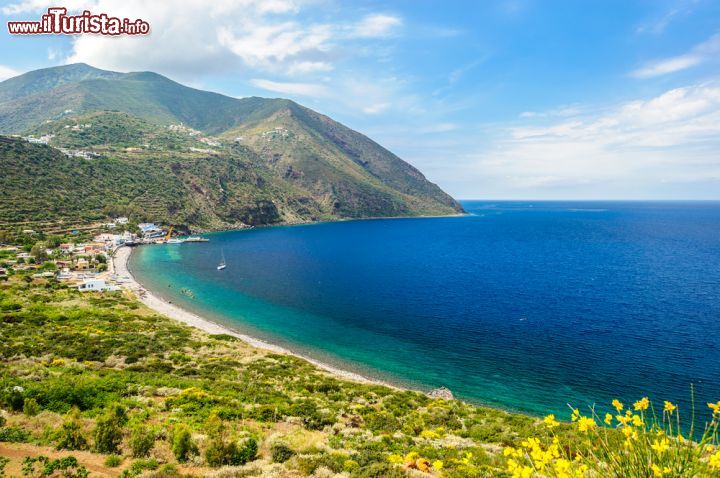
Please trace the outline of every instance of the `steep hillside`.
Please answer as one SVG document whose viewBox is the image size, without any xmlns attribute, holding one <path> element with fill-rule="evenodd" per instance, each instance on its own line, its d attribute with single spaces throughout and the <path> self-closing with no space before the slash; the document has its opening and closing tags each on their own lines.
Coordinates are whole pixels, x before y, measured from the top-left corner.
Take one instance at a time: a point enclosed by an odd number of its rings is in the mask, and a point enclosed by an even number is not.
<svg viewBox="0 0 720 478">
<path fill-rule="evenodd" d="M 103 174 L 94 188 L 97 198 L 93 207 L 86 201 L 62 214 L 86 216 L 102 207 L 120 206 L 145 214 L 146 219 L 178 222 L 198 227 L 223 227 L 245 223 L 253 224 L 389 216 L 446 215 L 462 211 L 460 205 L 410 165 L 365 136 L 290 100 L 255 98 L 238 99 L 190 88 L 154 73 L 111 73 L 84 65 L 71 65 L 32 72 L 0 83 L 0 132 L 50 138 L 48 144 L 85 157 L 71 158 L 26 144 L 0 148 L 0 160 L 12 173 L 3 178 L 7 198 L 18 197 L 14 204 L 3 204 L 2 221 L 47 219 L 61 213 L 43 206 L 54 203 L 59 193 L 48 188 L 71 184 L 66 194 L 79 194 L 93 182 L 74 183 L 63 175 L 77 167 L 79 172 L 100 170 Z M 52 162 L 42 159 L 54 154 Z"/>
</svg>

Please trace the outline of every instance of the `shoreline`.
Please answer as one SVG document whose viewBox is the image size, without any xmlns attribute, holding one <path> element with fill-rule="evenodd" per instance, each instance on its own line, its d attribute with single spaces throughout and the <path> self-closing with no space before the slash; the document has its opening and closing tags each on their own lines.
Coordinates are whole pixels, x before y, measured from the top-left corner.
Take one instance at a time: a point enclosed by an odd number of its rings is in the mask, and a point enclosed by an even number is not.
<svg viewBox="0 0 720 478">
<path fill-rule="evenodd" d="M 229 326 L 223 325 L 190 312 L 155 295 L 136 280 L 127 266 L 132 252 L 132 248 L 125 246 L 120 246 L 111 257 L 112 269 L 117 276 L 129 279 L 121 284 L 122 289 L 131 291 L 139 301 L 156 312 L 173 320 L 183 323 L 212 335 L 217 334 L 226 334 L 239 339 L 252 347 L 280 354 L 291 355 L 306 361 L 337 378 L 365 384 L 385 386 L 397 390 L 410 390 L 407 388 L 398 386 L 381 380 L 369 378 L 355 372 L 344 370 L 290 350 L 284 347 L 235 331 Z"/>
</svg>

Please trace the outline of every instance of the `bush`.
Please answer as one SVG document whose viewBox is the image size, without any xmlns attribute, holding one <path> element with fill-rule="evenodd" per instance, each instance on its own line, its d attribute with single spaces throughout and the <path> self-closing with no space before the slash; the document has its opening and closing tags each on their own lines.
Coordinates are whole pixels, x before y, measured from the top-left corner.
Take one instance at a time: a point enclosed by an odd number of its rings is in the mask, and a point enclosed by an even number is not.
<svg viewBox="0 0 720 478">
<path fill-rule="evenodd" d="M 121 478 L 132 478 L 137 477 L 141 475 L 147 470 L 155 470 L 159 467 L 159 463 L 154 459 L 149 459 L 145 460 L 137 460 L 129 467 L 124 470 L 119 476 Z"/>
<path fill-rule="evenodd" d="M 122 407 L 117 406 L 103 417 L 97 421 L 95 432 L 95 450 L 98 452 L 112 454 L 119 452 L 119 447 L 122 441 L 123 435 L 123 426 L 127 419 L 126 413 Z"/>
<path fill-rule="evenodd" d="M 79 412 L 77 409 L 73 409 L 66 417 L 64 422 L 56 435 L 56 447 L 59 451 L 60 449 L 75 450 L 83 450 L 87 448 L 87 441 L 82 432 L 81 426 L 79 422 Z"/>
<path fill-rule="evenodd" d="M 178 462 L 186 462 L 190 456 L 198 453 L 197 445 L 193 442 L 190 430 L 185 425 L 179 425 L 176 429 L 173 435 L 172 446 L 172 451 Z"/>
<path fill-rule="evenodd" d="M 129 444 L 131 451 L 133 457 L 138 458 L 147 457 L 154 445 L 156 434 L 150 429 L 141 426 L 137 426 L 132 429 Z"/>
<path fill-rule="evenodd" d="M 8 463 L 9 463 L 9 459 L 5 457 L 1 456 L 0 457 L 0 478 L 4 478 L 5 476 L 5 468 Z"/>
<path fill-rule="evenodd" d="M 34 398 L 28 398 L 24 400 L 23 409 L 23 413 L 28 416 L 33 416 L 37 415 L 40 411 L 40 407 L 37 402 Z"/>
<path fill-rule="evenodd" d="M 79 464 L 76 458 L 72 456 L 51 460 L 47 457 L 43 456 L 37 457 L 25 457 L 22 467 L 23 476 L 35 478 L 56 477 L 60 476 L 64 478 L 86 478 L 89 474 L 87 469 L 83 466 Z"/>
<path fill-rule="evenodd" d="M 221 439 L 215 438 L 209 445 L 205 452 L 205 458 L 208 465 L 213 467 L 217 467 L 226 465 L 239 466 L 255 459 L 258 448 L 256 440 L 252 438 L 247 439 L 240 448 L 237 443 L 233 441 L 226 443 Z"/>
<path fill-rule="evenodd" d="M 283 443 L 274 443 L 270 449 L 272 461 L 276 463 L 283 463 L 292 457 L 295 453 L 289 446 Z"/>
<path fill-rule="evenodd" d="M 104 462 L 105 466 L 113 468 L 121 465 L 123 461 L 122 457 L 118 455 L 109 455 L 105 460 Z"/>
<path fill-rule="evenodd" d="M 26 430 L 22 428 L 18 427 L 4 427 L 0 429 L 0 442 L 20 443 L 24 443 L 30 441 L 30 433 Z"/>
</svg>

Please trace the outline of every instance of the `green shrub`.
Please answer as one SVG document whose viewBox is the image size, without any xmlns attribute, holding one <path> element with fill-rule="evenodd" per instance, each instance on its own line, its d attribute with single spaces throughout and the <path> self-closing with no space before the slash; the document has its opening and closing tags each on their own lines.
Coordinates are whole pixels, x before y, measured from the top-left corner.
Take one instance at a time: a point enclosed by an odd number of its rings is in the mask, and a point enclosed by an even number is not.
<svg viewBox="0 0 720 478">
<path fill-rule="evenodd" d="M 5 457 L 1 456 L 0 457 L 0 478 L 5 478 L 5 468 L 8 463 L 9 463 L 9 459 Z"/>
<path fill-rule="evenodd" d="M 71 478 L 86 478 L 89 474 L 87 469 L 84 466 L 80 465 L 75 457 L 69 456 L 53 460 L 43 456 L 37 457 L 25 457 L 22 467 L 23 476 L 34 478 L 56 477 Z"/>
<path fill-rule="evenodd" d="M 0 442 L 20 443 L 24 443 L 29 441 L 31 437 L 28 431 L 20 427 L 4 427 L 0 429 Z"/>
<path fill-rule="evenodd" d="M 145 459 L 137 460 L 134 462 L 119 475 L 120 478 L 133 478 L 142 475 L 144 471 L 151 470 L 156 470 L 159 466 L 158 461 L 153 458 L 149 459 Z"/>
<path fill-rule="evenodd" d="M 79 411 L 74 409 L 68 413 L 63 424 L 56 434 L 56 447 L 59 451 L 61 449 L 74 450 L 83 450 L 87 448 L 87 441 L 83 434 L 79 420 Z"/>
<path fill-rule="evenodd" d="M 273 444 L 270 449 L 272 461 L 276 463 L 282 463 L 286 461 L 292 457 L 295 453 L 289 446 L 283 443 L 277 443 Z"/>
<path fill-rule="evenodd" d="M 154 445 L 156 438 L 155 432 L 143 426 L 135 426 L 131 431 L 130 439 L 128 443 L 133 457 L 138 458 L 147 457 Z"/>
<path fill-rule="evenodd" d="M 213 467 L 217 467 L 226 465 L 239 466 L 255 459 L 258 448 L 256 440 L 252 438 L 247 439 L 240 447 L 235 441 L 226 442 L 219 438 L 215 438 L 209 445 L 205 452 L 205 458 L 208 465 Z"/>
<path fill-rule="evenodd" d="M 23 406 L 23 413 L 28 416 L 33 416 L 37 415 L 40 411 L 40 407 L 37 402 L 34 398 L 25 398 Z"/>
<path fill-rule="evenodd" d="M 182 463 L 187 461 L 191 455 L 197 454 L 198 450 L 196 444 L 193 442 L 190 430 L 184 425 L 180 425 L 175 430 L 173 434 L 172 447 L 172 452 L 177 460 Z"/>
<path fill-rule="evenodd" d="M 107 414 L 97 421 L 95 432 L 95 450 L 98 452 L 111 454 L 118 453 L 123 436 L 123 426 L 127 419 L 126 411 L 121 407 L 117 406 L 110 410 Z"/>
<path fill-rule="evenodd" d="M 118 455 L 109 455 L 105 460 L 104 462 L 105 466 L 112 468 L 113 468 L 117 467 L 121 465 L 123 461 L 122 457 Z"/>
</svg>

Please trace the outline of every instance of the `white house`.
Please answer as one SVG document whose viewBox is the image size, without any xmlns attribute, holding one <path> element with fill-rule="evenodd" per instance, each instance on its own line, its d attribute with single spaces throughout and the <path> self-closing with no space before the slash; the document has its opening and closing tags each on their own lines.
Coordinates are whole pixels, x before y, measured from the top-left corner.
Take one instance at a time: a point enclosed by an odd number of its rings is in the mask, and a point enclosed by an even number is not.
<svg viewBox="0 0 720 478">
<path fill-rule="evenodd" d="M 104 280 L 98 279 L 88 279 L 78 286 L 78 291 L 115 291 L 119 290 L 119 287 L 112 285 L 107 284 Z"/>
<path fill-rule="evenodd" d="M 119 217 L 115 219 L 115 223 L 121 225 L 127 224 L 128 222 L 128 218 L 126 217 Z"/>
</svg>

